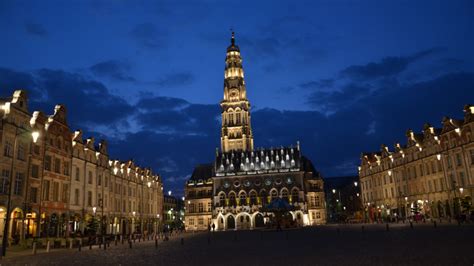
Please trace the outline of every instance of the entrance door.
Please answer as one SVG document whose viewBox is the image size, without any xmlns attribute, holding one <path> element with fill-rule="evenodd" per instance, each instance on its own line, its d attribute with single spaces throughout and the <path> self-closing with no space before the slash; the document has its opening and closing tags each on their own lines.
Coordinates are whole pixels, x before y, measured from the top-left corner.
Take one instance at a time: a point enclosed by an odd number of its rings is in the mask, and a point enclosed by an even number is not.
<svg viewBox="0 0 474 266">
<path fill-rule="evenodd" d="M 229 215 L 227 219 L 227 229 L 235 229 L 235 220 L 233 216 L 231 215 Z"/>
</svg>

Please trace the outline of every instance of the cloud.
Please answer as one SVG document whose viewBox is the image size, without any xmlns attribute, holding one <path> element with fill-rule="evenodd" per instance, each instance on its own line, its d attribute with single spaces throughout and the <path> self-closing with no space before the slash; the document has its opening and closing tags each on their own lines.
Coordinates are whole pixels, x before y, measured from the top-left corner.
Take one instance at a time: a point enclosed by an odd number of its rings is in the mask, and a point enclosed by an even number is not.
<svg viewBox="0 0 474 266">
<path fill-rule="evenodd" d="M 134 113 L 134 110 L 131 105 L 124 100 L 110 93 L 107 87 L 103 84 L 95 80 L 91 80 L 79 74 L 59 70 L 43 69 L 31 72 L 23 72 L 15 71 L 10 69 L 0 68 L 0 84 L 4 84 L 10 88 L 19 88 L 27 90 L 30 96 L 30 109 L 41 110 L 49 114 L 56 104 L 64 104 L 68 111 L 68 119 L 74 127 L 83 127 L 91 129 L 96 125 L 107 125 L 112 128 L 123 125 L 125 118 Z"/>
<path fill-rule="evenodd" d="M 335 80 L 333 79 L 318 79 L 320 80 L 304 82 L 298 85 L 302 88 L 305 89 L 314 89 L 318 90 L 327 89 L 333 88 L 335 84 Z"/>
<path fill-rule="evenodd" d="M 388 77 L 399 74 L 405 70 L 406 70 L 409 65 L 417 61 L 434 54 L 438 53 L 443 49 L 439 48 L 433 48 L 427 50 L 421 51 L 410 56 L 388 57 L 383 58 L 380 62 L 372 62 L 365 65 L 356 65 L 350 66 L 345 69 L 341 71 L 341 76 L 350 78 L 350 79 L 363 81 L 364 80 L 370 80 L 379 78 Z"/>
<path fill-rule="evenodd" d="M 135 78 L 128 75 L 127 73 L 130 71 L 131 67 L 128 63 L 116 60 L 110 60 L 106 61 L 100 62 L 90 67 L 91 72 L 100 77 L 106 77 L 120 81 L 135 82 L 136 80 Z"/>
<path fill-rule="evenodd" d="M 35 35 L 35 36 L 44 37 L 48 36 L 48 33 L 46 29 L 42 25 L 38 23 L 33 23 L 29 22 L 24 24 L 25 30 L 28 34 Z"/>
<path fill-rule="evenodd" d="M 191 84 L 194 80 L 194 76 L 192 73 L 188 72 L 181 72 L 177 73 L 174 73 L 166 75 L 162 78 L 155 82 L 153 83 L 157 86 L 166 88 L 177 87 Z"/>
<path fill-rule="evenodd" d="M 147 112 L 150 111 L 159 111 L 172 110 L 176 110 L 185 106 L 188 106 L 189 104 L 186 100 L 178 98 L 168 97 L 143 97 L 137 102 L 136 107 L 139 109 Z"/>
<path fill-rule="evenodd" d="M 160 29 L 151 23 L 142 23 L 144 24 L 139 24 L 134 27 L 130 32 L 131 37 L 141 46 L 150 49 L 154 49 L 163 47 L 166 43 L 165 38 L 167 35 L 166 31 Z"/>
</svg>

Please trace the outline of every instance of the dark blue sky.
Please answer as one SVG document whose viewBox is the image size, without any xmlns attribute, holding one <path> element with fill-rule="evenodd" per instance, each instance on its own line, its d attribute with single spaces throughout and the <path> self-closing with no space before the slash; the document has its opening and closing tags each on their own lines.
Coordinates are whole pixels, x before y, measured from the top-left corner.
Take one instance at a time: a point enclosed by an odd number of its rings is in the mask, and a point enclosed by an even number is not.
<svg viewBox="0 0 474 266">
<path fill-rule="evenodd" d="M 167 187 L 182 194 L 183 183 L 195 164 L 210 162 L 219 143 L 220 110 L 217 104 L 222 99 L 225 50 L 228 45 L 231 26 L 236 30 L 236 41 L 241 49 L 249 99 L 253 105 L 252 122 L 256 146 L 275 146 L 295 144 L 299 139 L 303 150 L 324 176 L 355 174 L 361 151 L 378 150 L 382 142 L 392 147 L 395 142 L 405 142 L 405 132 L 409 127 L 419 132 L 426 121 L 438 127 L 443 116 L 462 117 L 463 104 L 474 103 L 474 1 L 189 1 L 10 1 L 2 0 L 0 6 L 0 90 L 3 97 L 18 87 L 30 91 L 31 110 L 42 109 L 51 114 L 55 103 L 67 105 L 72 129 L 84 129 L 86 136 L 105 137 L 109 141 L 111 156 L 125 160 L 131 158 L 141 165 L 151 166 L 163 176 Z"/>
</svg>

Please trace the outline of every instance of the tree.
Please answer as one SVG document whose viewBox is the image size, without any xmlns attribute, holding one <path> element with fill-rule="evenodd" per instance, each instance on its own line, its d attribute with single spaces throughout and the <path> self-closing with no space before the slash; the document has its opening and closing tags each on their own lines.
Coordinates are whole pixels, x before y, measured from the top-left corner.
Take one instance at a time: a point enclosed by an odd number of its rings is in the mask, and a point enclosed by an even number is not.
<svg viewBox="0 0 474 266">
<path fill-rule="evenodd" d="M 97 232 L 99 225 L 99 223 L 95 216 L 88 220 L 86 227 L 86 230 L 89 235 L 95 235 Z"/>
</svg>

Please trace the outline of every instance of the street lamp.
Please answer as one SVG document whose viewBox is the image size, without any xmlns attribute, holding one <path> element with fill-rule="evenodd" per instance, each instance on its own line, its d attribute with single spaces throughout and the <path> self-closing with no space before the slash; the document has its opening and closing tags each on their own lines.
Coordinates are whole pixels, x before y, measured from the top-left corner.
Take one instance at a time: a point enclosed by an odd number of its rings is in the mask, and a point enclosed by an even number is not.
<svg viewBox="0 0 474 266">
<path fill-rule="evenodd" d="M 170 197 L 172 193 L 171 189 L 169 192 L 168 190 L 168 194 Z"/>
<path fill-rule="evenodd" d="M 459 190 L 461 194 L 463 193 L 464 189 L 463 187 L 460 187 Z"/>
<path fill-rule="evenodd" d="M 8 232 L 10 221 L 11 202 L 13 183 L 13 176 L 15 157 L 17 156 L 15 153 L 18 137 L 19 136 L 26 133 L 29 133 L 29 131 L 23 132 L 19 132 L 19 127 L 15 125 L 16 127 L 12 156 L 12 160 L 10 168 L 10 174 L 8 186 L 8 200 L 6 212 L 6 216 L 3 233 L 2 244 L 2 255 L 5 256 L 6 254 L 6 250 L 8 243 L 8 238 L 9 232 Z M 34 131 L 30 133 L 35 144 L 39 136 L 39 132 Z M 28 169 L 29 167 L 29 161 L 28 163 Z M 29 168 L 28 170 L 28 176 L 29 174 Z"/>
<path fill-rule="evenodd" d="M 335 194 L 336 192 L 336 190 L 334 189 L 332 189 L 332 193 Z"/>
<path fill-rule="evenodd" d="M 358 186 L 358 182 L 356 180 L 354 183 L 355 188 L 356 187 Z"/>
</svg>

